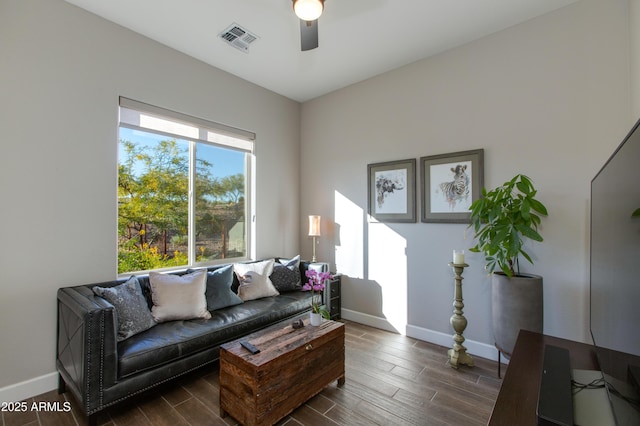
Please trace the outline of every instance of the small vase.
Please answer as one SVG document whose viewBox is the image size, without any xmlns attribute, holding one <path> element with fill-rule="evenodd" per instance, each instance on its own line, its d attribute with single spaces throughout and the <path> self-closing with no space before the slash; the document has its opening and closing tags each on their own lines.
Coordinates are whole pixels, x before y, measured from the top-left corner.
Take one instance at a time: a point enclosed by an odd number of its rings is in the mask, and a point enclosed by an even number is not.
<svg viewBox="0 0 640 426">
<path fill-rule="evenodd" d="M 310 324 L 313 326 L 318 326 L 320 325 L 322 321 L 322 317 L 320 313 L 318 313 L 310 312 Z"/>
</svg>

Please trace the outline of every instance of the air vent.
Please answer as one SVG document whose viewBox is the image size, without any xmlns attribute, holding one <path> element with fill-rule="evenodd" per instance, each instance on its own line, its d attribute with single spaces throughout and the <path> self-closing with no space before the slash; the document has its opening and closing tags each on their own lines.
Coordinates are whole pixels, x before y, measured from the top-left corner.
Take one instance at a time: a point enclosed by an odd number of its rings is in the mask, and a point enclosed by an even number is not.
<svg viewBox="0 0 640 426">
<path fill-rule="evenodd" d="M 241 51 L 248 53 L 249 45 L 258 39 L 258 36 L 250 32 L 244 28 L 237 24 L 233 23 L 229 27 L 219 34 L 219 36 L 222 40 Z"/>
</svg>

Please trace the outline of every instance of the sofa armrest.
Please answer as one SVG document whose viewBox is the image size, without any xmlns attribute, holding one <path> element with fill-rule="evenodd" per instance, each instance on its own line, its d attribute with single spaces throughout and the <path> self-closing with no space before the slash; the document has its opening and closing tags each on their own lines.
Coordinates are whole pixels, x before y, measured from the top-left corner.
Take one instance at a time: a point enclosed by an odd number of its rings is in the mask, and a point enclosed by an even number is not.
<svg viewBox="0 0 640 426">
<path fill-rule="evenodd" d="M 94 413 L 102 408 L 102 398 L 104 390 L 117 382 L 117 320 L 114 307 L 102 298 L 96 297 L 89 286 L 59 288 L 57 295 L 58 313 L 57 336 L 57 351 L 56 366 L 64 382 L 80 402 L 87 415 Z"/>
</svg>

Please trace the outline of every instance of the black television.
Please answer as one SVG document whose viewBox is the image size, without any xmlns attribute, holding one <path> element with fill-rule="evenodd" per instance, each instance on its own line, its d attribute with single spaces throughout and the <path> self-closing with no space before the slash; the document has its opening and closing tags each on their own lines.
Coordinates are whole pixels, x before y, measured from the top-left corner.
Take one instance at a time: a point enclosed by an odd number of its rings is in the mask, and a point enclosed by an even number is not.
<svg viewBox="0 0 640 426">
<path fill-rule="evenodd" d="M 640 425 L 640 226 L 640 217 L 633 214 L 640 206 L 640 124 L 639 120 L 591 182 L 590 276 L 590 330 L 615 420 L 617 425 Z"/>
</svg>

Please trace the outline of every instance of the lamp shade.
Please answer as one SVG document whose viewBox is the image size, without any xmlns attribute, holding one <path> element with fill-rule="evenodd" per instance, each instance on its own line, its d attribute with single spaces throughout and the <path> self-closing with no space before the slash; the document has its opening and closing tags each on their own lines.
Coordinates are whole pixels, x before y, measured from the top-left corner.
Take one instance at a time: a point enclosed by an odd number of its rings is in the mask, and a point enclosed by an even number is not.
<svg viewBox="0 0 640 426">
<path fill-rule="evenodd" d="M 321 236 L 321 232 L 320 227 L 321 216 L 317 215 L 310 215 L 309 218 L 309 236 Z"/>
<path fill-rule="evenodd" d="M 293 0 L 293 7 L 296 15 L 301 19 L 305 21 L 313 21 L 319 18 L 323 11 L 324 0 Z"/>
</svg>

